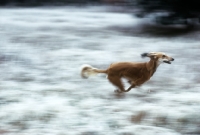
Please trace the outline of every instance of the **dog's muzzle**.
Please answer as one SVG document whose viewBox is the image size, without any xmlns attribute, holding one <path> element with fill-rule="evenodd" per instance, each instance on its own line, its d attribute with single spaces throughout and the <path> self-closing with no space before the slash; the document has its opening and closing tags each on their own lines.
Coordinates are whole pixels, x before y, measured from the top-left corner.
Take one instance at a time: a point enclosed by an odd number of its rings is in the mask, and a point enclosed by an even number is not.
<svg viewBox="0 0 200 135">
<path fill-rule="evenodd" d="M 164 63 L 171 64 L 171 62 L 169 61 L 163 61 Z"/>
</svg>

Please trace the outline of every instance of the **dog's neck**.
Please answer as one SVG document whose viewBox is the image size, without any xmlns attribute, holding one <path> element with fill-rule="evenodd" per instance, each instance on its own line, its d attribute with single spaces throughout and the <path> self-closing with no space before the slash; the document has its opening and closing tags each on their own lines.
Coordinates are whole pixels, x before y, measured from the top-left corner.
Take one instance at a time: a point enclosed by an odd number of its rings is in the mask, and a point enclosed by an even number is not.
<svg viewBox="0 0 200 135">
<path fill-rule="evenodd" d="M 148 71 L 149 71 L 151 76 L 154 74 L 157 68 L 160 64 L 158 61 L 159 60 L 154 59 L 150 59 L 150 61 L 146 63 L 146 67 Z"/>
</svg>

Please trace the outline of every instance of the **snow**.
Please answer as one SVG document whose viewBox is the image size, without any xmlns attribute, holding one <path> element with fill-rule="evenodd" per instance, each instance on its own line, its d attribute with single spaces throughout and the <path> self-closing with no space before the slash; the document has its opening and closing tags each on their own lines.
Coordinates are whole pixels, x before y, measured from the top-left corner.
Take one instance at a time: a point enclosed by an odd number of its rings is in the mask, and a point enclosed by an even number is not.
<svg viewBox="0 0 200 135">
<path fill-rule="evenodd" d="M 200 113 L 198 111 L 200 108 L 199 91 L 199 48 L 199 41 L 189 37 L 198 36 L 197 33 L 187 34 L 174 37 L 166 37 L 148 36 L 143 33 L 138 34 L 125 32 L 113 28 L 124 28 L 129 27 L 137 32 L 141 30 L 141 27 L 137 27 L 142 21 L 134 17 L 129 13 L 108 12 L 107 7 L 99 6 L 75 7 L 11 8 L 1 8 L 0 33 L 1 40 L 0 51 L 0 72 L 1 76 L 0 81 L 0 132 L 5 130 L 7 135 L 36 135 L 40 134 L 57 135 L 101 134 L 118 135 L 128 134 L 141 135 L 180 135 L 195 131 L 198 135 Z M 111 63 L 119 61 L 149 61 L 140 57 L 141 52 L 162 51 L 176 59 L 171 65 L 161 64 L 152 79 L 140 87 L 120 95 L 114 93 L 115 88 L 107 80 L 105 75 L 92 76 L 89 80 L 80 78 L 80 67 L 84 64 L 88 64 L 96 68 L 106 69 Z"/>
</svg>

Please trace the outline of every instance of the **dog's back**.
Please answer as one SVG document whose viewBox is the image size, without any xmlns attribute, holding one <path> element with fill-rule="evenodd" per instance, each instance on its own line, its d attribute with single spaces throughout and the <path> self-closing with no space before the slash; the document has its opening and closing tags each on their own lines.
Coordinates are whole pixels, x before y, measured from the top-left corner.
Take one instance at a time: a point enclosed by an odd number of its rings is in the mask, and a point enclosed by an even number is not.
<svg viewBox="0 0 200 135">
<path fill-rule="evenodd" d="M 119 63 L 115 63 L 111 64 L 107 70 L 107 74 L 110 75 L 117 75 L 122 77 L 125 76 L 133 76 L 131 75 L 137 76 L 138 73 L 139 75 L 142 71 L 144 73 L 146 71 L 145 64 L 147 63 L 143 63 L 127 62 L 117 62 Z"/>
</svg>

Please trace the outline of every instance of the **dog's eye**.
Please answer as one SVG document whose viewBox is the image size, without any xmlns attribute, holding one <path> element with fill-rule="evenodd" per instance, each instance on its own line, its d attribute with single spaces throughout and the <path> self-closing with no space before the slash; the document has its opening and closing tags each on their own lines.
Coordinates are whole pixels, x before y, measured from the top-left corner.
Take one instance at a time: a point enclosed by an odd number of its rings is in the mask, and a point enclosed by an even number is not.
<svg viewBox="0 0 200 135">
<path fill-rule="evenodd" d="M 166 57 L 164 54 L 162 57 Z"/>
</svg>

